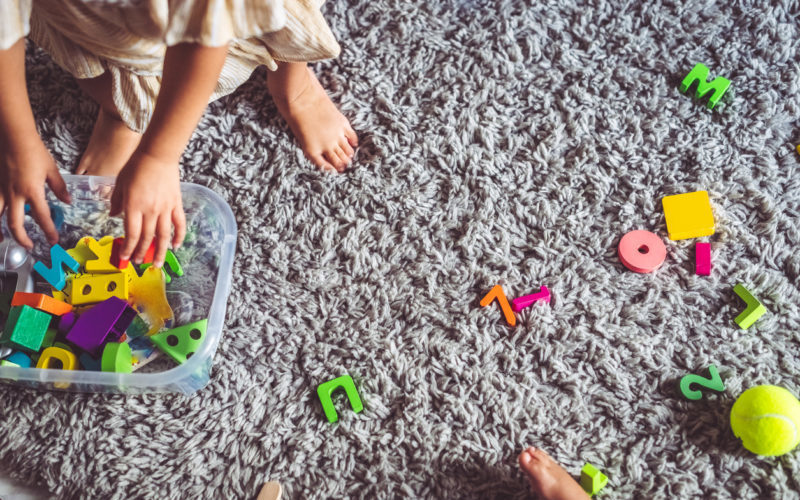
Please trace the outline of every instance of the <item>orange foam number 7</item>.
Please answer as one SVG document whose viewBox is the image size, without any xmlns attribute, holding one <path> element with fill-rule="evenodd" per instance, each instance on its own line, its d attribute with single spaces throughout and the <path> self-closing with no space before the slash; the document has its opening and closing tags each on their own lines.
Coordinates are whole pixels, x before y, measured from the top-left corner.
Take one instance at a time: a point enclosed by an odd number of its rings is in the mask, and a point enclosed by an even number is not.
<svg viewBox="0 0 800 500">
<path fill-rule="evenodd" d="M 702 398 L 702 391 L 690 388 L 691 384 L 696 384 L 701 387 L 720 392 L 725 390 L 724 384 L 717 370 L 716 366 L 712 364 L 709 367 L 710 379 L 694 374 L 690 374 L 683 377 L 680 382 L 680 389 L 682 393 L 687 399 L 694 400 L 698 400 Z"/>
<path fill-rule="evenodd" d="M 516 322 L 516 318 L 506 297 L 501 286 L 502 285 L 495 285 L 489 293 L 480 301 L 480 305 L 484 307 L 488 305 L 496 299 L 500 305 L 506 320 L 511 326 L 515 326 Z"/>
</svg>

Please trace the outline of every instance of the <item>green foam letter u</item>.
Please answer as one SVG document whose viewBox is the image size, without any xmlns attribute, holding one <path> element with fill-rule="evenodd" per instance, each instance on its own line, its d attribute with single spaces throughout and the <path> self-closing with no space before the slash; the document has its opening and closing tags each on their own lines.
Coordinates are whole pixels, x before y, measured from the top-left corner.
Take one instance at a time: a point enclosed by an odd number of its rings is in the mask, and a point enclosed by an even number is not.
<svg viewBox="0 0 800 500">
<path fill-rule="evenodd" d="M 317 391 L 322 407 L 327 418 L 330 423 L 338 422 L 338 416 L 334 405 L 332 401 L 333 392 L 340 388 L 344 389 L 352 407 L 353 411 L 357 413 L 363 411 L 363 405 L 352 378 L 348 375 L 345 375 L 319 385 Z"/>
</svg>

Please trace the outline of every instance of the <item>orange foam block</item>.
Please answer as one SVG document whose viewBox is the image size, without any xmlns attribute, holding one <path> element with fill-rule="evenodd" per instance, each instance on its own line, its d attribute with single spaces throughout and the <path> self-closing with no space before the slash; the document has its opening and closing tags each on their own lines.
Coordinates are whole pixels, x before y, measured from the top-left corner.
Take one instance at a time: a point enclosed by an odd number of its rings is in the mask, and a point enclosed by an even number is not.
<svg viewBox="0 0 800 500">
<path fill-rule="evenodd" d="M 480 306 L 484 307 L 490 304 L 496 299 L 500 305 L 506 320 L 510 326 L 516 326 L 516 318 L 506 297 L 501 286 L 502 285 L 495 285 L 484 297 L 480 302 Z"/>
<path fill-rule="evenodd" d="M 17 306 L 26 305 L 35 309 L 46 312 L 55 316 L 60 316 L 72 311 L 73 307 L 72 305 L 43 294 L 37 293 L 16 292 L 12 298 L 11 307 Z"/>
</svg>

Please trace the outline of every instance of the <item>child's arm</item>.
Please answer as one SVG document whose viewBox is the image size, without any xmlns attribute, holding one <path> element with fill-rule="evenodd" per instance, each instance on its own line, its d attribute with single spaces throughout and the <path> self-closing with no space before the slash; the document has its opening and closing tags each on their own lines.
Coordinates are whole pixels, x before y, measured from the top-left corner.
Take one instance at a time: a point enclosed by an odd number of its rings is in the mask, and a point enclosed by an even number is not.
<svg viewBox="0 0 800 500">
<path fill-rule="evenodd" d="M 120 257 L 140 263 L 154 238 L 156 247 L 154 266 L 162 266 L 171 238 L 173 247 L 178 248 L 185 235 L 185 216 L 182 205 L 179 180 L 179 160 L 208 103 L 210 97 L 216 86 L 227 52 L 227 46 L 207 47 L 194 44 L 179 44 L 166 49 L 161 88 L 152 118 L 138 148 L 119 175 L 112 198 L 111 215 L 125 212 L 125 227 L 126 239 Z M 172 224 L 176 229 L 171 237 Z"/>
<path fill-rule="evenodd" d="M 44 186 L 46 182 L 58 198 L 67 203 L 71 201 L 64 182 L 52 157 L 43 143 L 37 131 L 27 92 L 25 74 L 25 41 L 23 37 L 7 50 L 0 50 L 0 215 L 6 208 L 9 229 L 20 244 L 30 249 L 33 245 L 24 228 L 24 206 L 26 202 L 30 203 L 32 216 L 42 228 L 51 245 L 58 242 L 58 234 L 49 214 L 49 209 L 45 197 Z"/>
</svg>

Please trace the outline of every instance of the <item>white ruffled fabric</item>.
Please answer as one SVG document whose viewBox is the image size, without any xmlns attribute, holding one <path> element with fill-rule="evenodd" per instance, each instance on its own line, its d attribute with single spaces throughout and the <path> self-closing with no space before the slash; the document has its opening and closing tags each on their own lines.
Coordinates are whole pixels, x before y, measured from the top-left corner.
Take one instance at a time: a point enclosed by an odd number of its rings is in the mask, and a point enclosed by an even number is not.
<svg viewBox="0 0 800 500">
<path fill-rule="evenodd" d="M 149 123 L 160 87 L 161 71 L 167 47 L 182 43 L 196 43 L 207 46 L 229 45 L 229 53 L 211 101 L 227 95 L 248 79 L 255 68 L 263 64 L 273 71 L 277 66 L 276 61 L 309 62 L 337 57 L 341 49 L 319 10 L 321 3 L 305 0 L 174 0 L 0 0 L 0 48 L 8 48 L 25 35 L 49 53 L 56 63 L 77 78 L 93 78 L 109 71 L 112 77 L 114 102 L 121 117 L 132 131 L 143 132 Z"/>
</svg>

